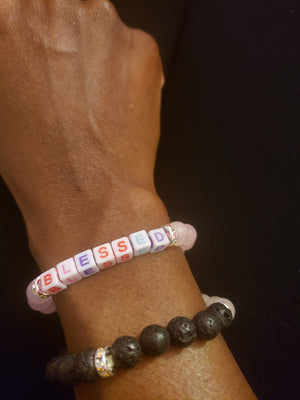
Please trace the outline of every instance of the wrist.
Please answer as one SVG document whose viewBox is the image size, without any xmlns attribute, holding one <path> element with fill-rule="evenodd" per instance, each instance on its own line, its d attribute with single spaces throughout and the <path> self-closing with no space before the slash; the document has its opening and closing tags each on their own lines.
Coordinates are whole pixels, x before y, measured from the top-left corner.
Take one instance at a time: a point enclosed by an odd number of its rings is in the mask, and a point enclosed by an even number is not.
<svg viewBox="0 0 300 400">
<path fill-rule="evenodd" d="M 111 187 L 108 194 L 100 195 L 98 201 L 86 202 L 81 198 L 77 201 L 71 201 L 69 207 L 64 206 L 59 209 L 59 203 L 52 205 L 38 218 L 27 219 L 26 224 L 30 248 L 33 255 L 39 267 L 43 271 L 65 259 L 88 248 L 117 239 L 139 229 L 152 229 L 169 221 L 166 209 L 155 191 L 148 189 L 131 185 L 121 185 L 117 187 Z"/>
</svg>

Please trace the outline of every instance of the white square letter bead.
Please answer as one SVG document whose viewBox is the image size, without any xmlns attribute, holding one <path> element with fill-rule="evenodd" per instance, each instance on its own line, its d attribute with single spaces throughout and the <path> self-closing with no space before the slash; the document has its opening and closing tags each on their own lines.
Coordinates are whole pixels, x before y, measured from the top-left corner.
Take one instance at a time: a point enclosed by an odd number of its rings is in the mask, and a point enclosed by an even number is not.
<svg viewBox="0 0 300 400">
<path fill-rule="evenodd" d="M 133 258 L 133 250 L 129 240 L 127 236 L 122 238 L 118 239 L 111 242 L 111 245 L 116 258 L 116 262 L 119 263 L 126 261 L 132 258 Z"/>
<path fill-rule="evenodd" d="M 165 249 L 169 244 L 169 240 L 163 228 L 157 228 L 159 229 L 155 229 L 148 232 L 148 235 L 151 241 L 151 248 L 150 253 L 161 251 Z"/>
<path fill-rule="evenodd" d="M 75 263 L 78 271 L 81 276 L 85 278 L 98 272 L 99 270 L 98 266 L 97 266 L 93 256 L 92 250 L 89 249 L 85 251 L 78 254 L 74 256 Z"/>
<path fill-rule="evenodd" d="M 129 235 L 130 240 L 133 248 L 134 256 L 138 256 L 149 252 L 151 248 L 151 242 L 145 230 L 141 230 L 141 231 L 136 232 Z"/>
<path fill-rule="evenodd" d="M 93 250 L 95 260 L 100 269 L 104 269 L 114 265 L 116 264 L 116 260 L 111 246 L 109 243 L 107 243 L 100 246 L 95 247 Z"/>
<path fill-rule="evenodd" d="M 60 281 L 56 268 L 52 268 L 40 275 L 40 279 L 41 289 L 43 293 L 51 295 L 55 294 L 63 290 L 67 287 L 65 284 Z"/>
<path fill-rule="evenodd" d="M 76 267 L 75 263 L 73 258 L 70 258 L 66 260 L 58 264 L 57 264 L 56 268 L 60 279 L 64 284 L 69 285 L 70 285 L 82 279 L 82 277 L 77 270 Z"/>
</svg>

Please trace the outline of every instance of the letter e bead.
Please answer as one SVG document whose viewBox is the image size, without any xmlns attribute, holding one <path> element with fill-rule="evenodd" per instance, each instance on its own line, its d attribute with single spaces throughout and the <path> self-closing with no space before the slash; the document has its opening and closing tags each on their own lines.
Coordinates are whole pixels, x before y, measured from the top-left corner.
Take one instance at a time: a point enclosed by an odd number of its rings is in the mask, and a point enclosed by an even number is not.
<svg viewBox="0 0 300 400">
<path fill-rule="evenodd" d="M 151 242 L 146 231 L 145 230 L 141 230 L 141 231 L 136 232 L 129 235 L 130 240 L 133 248 L 134 254 L 134 256 L 138 256 L 149 252 L 151 248 Z"/>
<path fill-rule="evenodd" d="M 93 256 L 92 250 L 89 249 L 85 251 L 78 254 L 74 256 L 75 263 L 78 271 L 81 276 L 85 278 L 98 272 L 99 272 L 99 269 L 97 265 Z"/>
</svg>

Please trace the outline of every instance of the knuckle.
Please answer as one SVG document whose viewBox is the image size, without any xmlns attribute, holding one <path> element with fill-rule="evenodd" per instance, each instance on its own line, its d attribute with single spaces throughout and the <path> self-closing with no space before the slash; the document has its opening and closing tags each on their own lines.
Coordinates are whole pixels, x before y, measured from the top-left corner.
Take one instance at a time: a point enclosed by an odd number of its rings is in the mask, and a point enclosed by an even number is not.
<svg viewBox="0 0 300 400">
<path fill-rule="evenodd" d="M 115 7 L 110 1 L 106 0 L 92 0 L 86 3 L 84 1 L 81 7 L 80 7 L 82 12 L 86 12 L 87 17 L 93 17 L 97 19 L 99 23 L 103 24 L 104 23 L 111 23 L 115 22 L 118 18 L 118 14 Z"/>
<path fill-rule="evenodd" d="M 149 72 L 151 69 L 151 75 L 155 82 L 156 82 L 162 87 L 164 83 L 164 77 L 162 63 L 160 54 L 159 47 L 155 39 L 149 34 L 135 28 L 132 32 L 134 47 L 135 56 L 138 58 L 140 67 L 143 64 L 149 80 Z"/>
<path fill-rule="evenodd" d="M 152 59 L 153 60 L 160 61 L 160 53 L 158 45 L 155 39 L 149 34 L 143 31 L 136 29 L 134 31 L 135 40 L 135 44 L 138 50 L 142 52 L 146 58 Z"/>
<path fill-rule="evenodd" d="M 107 1 L 103 1 L 99 2 L 99 6 L 101 9 L 103 16 L 106 16 L 104 17 L 109 18 L 114 19 L 118 17 L 118 15 L 115 7 L 111 2 L 106 0 Z"/>
</svg>

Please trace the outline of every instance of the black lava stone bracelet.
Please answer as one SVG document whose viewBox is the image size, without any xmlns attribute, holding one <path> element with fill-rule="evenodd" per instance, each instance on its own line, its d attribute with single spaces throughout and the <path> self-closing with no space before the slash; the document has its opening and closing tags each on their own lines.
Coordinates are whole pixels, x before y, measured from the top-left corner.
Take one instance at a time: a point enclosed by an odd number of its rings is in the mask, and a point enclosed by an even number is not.
<svg viewBox="0 0 300 400">
<path fill-rule="evenodd" d="M 233 320 L 234 312 L 226 302 L 217 302 L 208 306 L 205 311 L 201 311 L 194 316 L 192 320 L 179 316 L 172 319 L 165 328 L 159 325 L 150 325 L 143 329 L 138 340 L 130 336 L 123 336 L 118 338 L 111 347 L 101 347 L 84 351 L 77 355 L 71 354 L 63 353 L 55 357 L 47 364 L 46 371 L 46 378 L 52 384 L 58 386 L 73 386 L 82 383 L 88 383 L 114 375 L 116 369 L 128 369 L 134 367 L 139 361 L 143 353 L 155 357 L 164 353 L 171 344 L 178 347 L 183 348 L 192 344 L 196 338 L 203 340 L 211 340 L 215 338 L 220 331 L 230 326 Z"/>
</svg>

